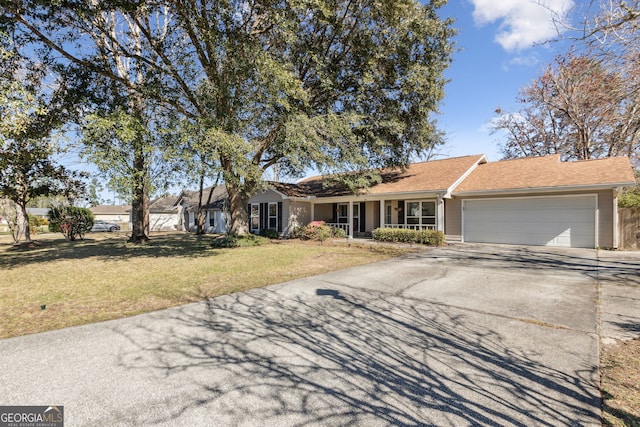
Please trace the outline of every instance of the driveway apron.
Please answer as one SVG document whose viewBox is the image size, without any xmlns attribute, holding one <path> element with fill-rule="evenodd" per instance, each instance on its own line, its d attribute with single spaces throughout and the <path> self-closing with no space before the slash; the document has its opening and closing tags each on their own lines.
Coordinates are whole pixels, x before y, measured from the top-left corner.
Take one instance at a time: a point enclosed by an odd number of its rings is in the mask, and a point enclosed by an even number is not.
<svg viewBox="0 0 640 427">
<path fill-rule="evenodd" d="M 598 390 L 598 297 L 603 293 L 598 284 L 598 260 L 595 251 L 479 245 L 461 245 L 432 249 L 383 262 L 335 272 L 129 318 L 0 341 L 0 405 L 65 405 L 65 426 L 101 425 L 110 426 L 164 425 L 169 426 L 267 426 L 510 425 L 523 426 L 600 425 L 600 396 Z M 631 310 L 610 324 L 623 332 L 639 324 Z M 616 268 L 633 266 L 609 262 L 608 278 L 617 278 Z"/>
</svg>

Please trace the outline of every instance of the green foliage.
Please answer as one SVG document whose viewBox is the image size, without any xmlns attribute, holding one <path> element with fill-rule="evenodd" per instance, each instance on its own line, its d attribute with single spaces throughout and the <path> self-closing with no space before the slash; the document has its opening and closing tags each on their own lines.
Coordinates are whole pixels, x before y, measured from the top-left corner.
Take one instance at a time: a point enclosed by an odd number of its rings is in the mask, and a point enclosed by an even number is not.
<svg viewBox="0 0 640 427">
<path fill-rule="evenodd" d="M 63 195 L 68 199 L 78 197 L 83 191 L 83 185 L 80 179 L 82 175 L 71 171 L 53 161 L 52 157 L 60 151 L 56 140 L 64 121 L 63 112 L 44 84 L 45 76 L 34 71 L 25 69 L 21 60 L 16 60 L 14 52 L 8 53 L 0 46 L 0 56 L 4 59 L 0 66 L 0 198 L 7 198 L 16 204 L 22 219 L 26 214 L 26 207 L 31 200 L 40 196 Z M 29 224 L 18 220 L 14 235 L 16 241 L 24 235 L 26 242 L 31 240 Z M 10 44 L 14 41 L 0 33 L 0 45 Z"/>
<path fill-rule="evenodd" d="M 89 209 L 85 208 L 70 206 L 64 206 L 60 207 L 52 207 L 49 213 L 49 230 L 52 232 L 60 232 L 64 235 L 65 239 L 73 241 L 77 238 L 83 239 L 85 233 L 91 230 L 94 221 L 93 214 Z"/>
<path fill-rule="evenodd" d="M 34 215 L 28 214 L 28 217 L 30 228 L 31 233 L 36 234 L 42 229 L 40 228 L 49 224 L 49 222 L 45 219 Z"/>
<path fill-rule="evenodd" d="M 232 248 L 247 247 L 258 246 L 270 243 L 270 239 L 266 237 L 259 236 L 252 234 L 246 234 L 242 235 L 228 235 L 216 238 L 210 243 L 213 248 Z"/>
<path fill-rule="evenodd" d="M 640 208 L 640 187 L 635 187 L 633 190 L 627 191 L 618 196 L 618 207 L 625 208 Z"/>
<path fill-rule="evenodd" d="M 444 245 L 445 241 L 444 233 L 440 231 L 430 230 L 418 230 L 394 228 L 378 228 L 373 231 L 373 239 L 379 241 L 399 243 L 414 243 L 423 244 L 431 246 L 439 246 Z"/>
<path fill-rule="evenodd" d="M 640 208 L 640 169 L 635 169 L 634 172 L 636 180 L 636 186 L 624 188 L 621 193 L 618 197 L 618 207 L 625 208 Z"/>
<path fill-rule="evenodd" d="M 261 229 L 259 233 L 260 236 L 269 238 L 270 239 L 278 239 L 279 235 L 278 236 L 278 232 L 276 229 L 272 229 L 268 228 L 270 229 Z"/>
<path fill-rule="evenodd" d="M 299 176 L 311 166 L 324 174 L 334 172 L 359 172 L 385 166 L 401 166 L 443 142 L 443 134 L 436 129 L 434 116 L 444 95 L 444 72 L 451 60 L 454 32 L 451 19 L 441 19 L 439 12 L 445 1 L 389 0 L 259 0 L 248 2 L 166 0 L 161 2 L 105 1 L 44 2 L 36 0 L 0 1 L 12 10 L 1 24 L 32 41 L 28 52 L 45 53 L 41 58 L 33 58 L 33 64 L 53 62 L 67 92 L 89 100 L 78 105 L 98 105 L 106 113 L 90 118 L 86 141 L 99 149 L 115 141 L 150 141 L 174 123 L 189 133 L 191 141 L 203 140 L 211 168 L 201 169 L 220 171 L 231 192 L 232 230 L 247 231 L 246 201 L 259 187 L 263 172 L 277 165 L 281 175 Z M 353 189 L 367 186 L 371 182 L 355 174 L 345 174 Z M 108 165 L 132 148 L 111 150 L 112 156 L 101 155 Z M 139 159 L 148 159 L 150 144 L 137 145 Z M 115 19 L 96 19 L 103 12 Z M 32 47 L 40 40 L 42 49 Z"/>
</svg>

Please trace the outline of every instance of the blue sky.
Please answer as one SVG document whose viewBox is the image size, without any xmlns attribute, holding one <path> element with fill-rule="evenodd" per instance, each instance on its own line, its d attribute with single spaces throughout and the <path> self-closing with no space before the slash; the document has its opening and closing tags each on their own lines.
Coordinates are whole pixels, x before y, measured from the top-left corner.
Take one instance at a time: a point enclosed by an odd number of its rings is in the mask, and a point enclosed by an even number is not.
<svg viewBox="0 0 640 427">
<path fill-rule="evenodd" d="M 561 43 L 544 43 L 558 35 L 553 16 L 566 17 L 574 5 L 573 0 L 449 0 L 449 4 L 441 8 L 441 16 L 453 17 L 458 34 L 455 39 L 458 50 L 453 57 L 453 62 L 445 74 L 450 81 L 445 88 L 445 97 L 441 110 L 442 114 L 436 117 L 440 127 L 446 134 L 447 144 L 438 150 L 436 158 L 484 153 L 491 162 L 502 158 L 497 142 L 501 139 L 499 135 L 491 135 L 489 129 L 490 121 L 497 116 L 494 112 L 498 107 L 505 111 L 515 111 L 518 107 L 516 100 L 519 90 L 541 74 L 543 68 L 565 49 Z"/>
</svg>

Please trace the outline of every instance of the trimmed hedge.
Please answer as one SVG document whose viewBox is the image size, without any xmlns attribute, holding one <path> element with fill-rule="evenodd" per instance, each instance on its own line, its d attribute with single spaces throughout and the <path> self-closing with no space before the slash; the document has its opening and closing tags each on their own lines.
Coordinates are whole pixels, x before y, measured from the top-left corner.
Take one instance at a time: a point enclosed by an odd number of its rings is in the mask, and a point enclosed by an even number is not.
<svg viewBox="0 0 640 427">
<path fill-rule="evenodd" d="M 278 231 L 276 229 L 268 228 L 264 228 L 259 231 L 259 235 L 263 237 L 266 237 L 270 239 L 278 239 L 279 237 Z"/>
<path fill-rule="evenodd" d="M 445 237 L 443 232 L 432 230 L 418 230 L 394 228 L 379 228 L 372 231 L 373 239 L 378 241 L 400 243 L 415 243 L 433 246 L 440 246 L 445 244 Z"/>
</svg>

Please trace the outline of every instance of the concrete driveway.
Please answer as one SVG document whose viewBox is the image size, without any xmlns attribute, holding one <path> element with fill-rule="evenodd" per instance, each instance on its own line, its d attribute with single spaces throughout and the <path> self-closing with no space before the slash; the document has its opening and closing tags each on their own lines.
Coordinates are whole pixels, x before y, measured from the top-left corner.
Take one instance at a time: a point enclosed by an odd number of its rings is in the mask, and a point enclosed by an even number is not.
<svg viewBox="0 0 640 427">
<path fill-rule="evenodd" d="M 514 425 L 519 426 L 600 425 L 600 398 L 597 386 L 599 333 L 615 338 L 639 335 L 640 255 L 577 250 L 479 245 L 460 245 L 429 250 L 409 256 L 126 319 L 0 341 L 0 405 L 64 405 L 66 426 L 127 426 L 150 425 L 183 426 L 261 426 Z"/>
</svg>

